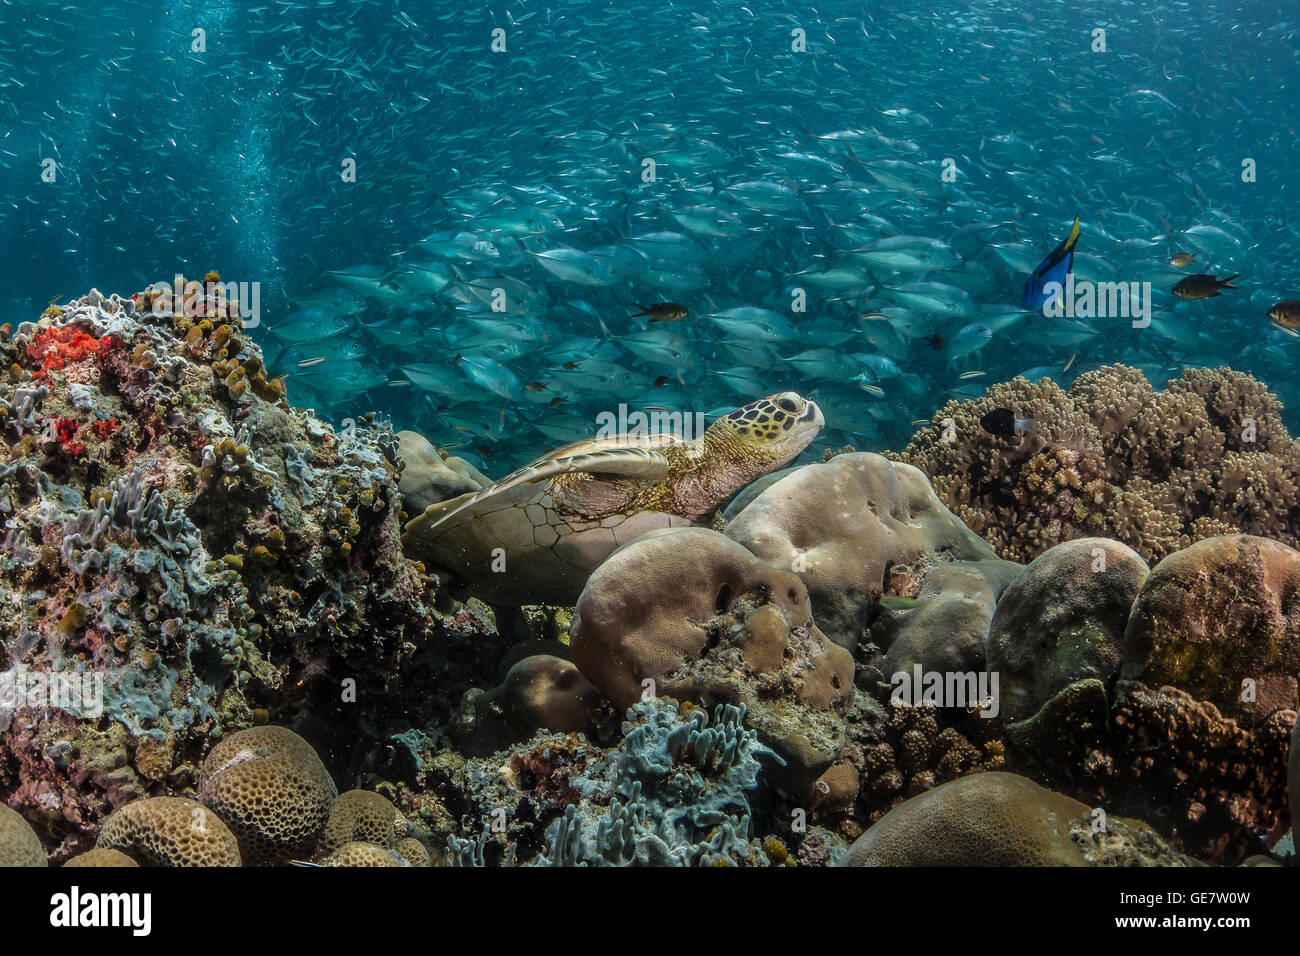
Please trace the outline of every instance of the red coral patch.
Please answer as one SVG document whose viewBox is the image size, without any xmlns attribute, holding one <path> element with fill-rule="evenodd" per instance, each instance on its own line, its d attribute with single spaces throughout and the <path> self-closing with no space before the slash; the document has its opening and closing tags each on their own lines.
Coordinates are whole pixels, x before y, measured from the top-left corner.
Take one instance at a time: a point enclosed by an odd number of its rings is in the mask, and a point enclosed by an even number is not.
<svg viewBox="0 0 1300 956">
<path fill-rule="evenodd" d="M 77 421 L 71 418 L 59 418 L 56 425 L 56 436 L 59 444 L 74 457 L 78 457 L 85 452 L 85 445 L 75 440 L 79 427 Z"/>
<path fill-rule="evenodd" d="M 81 361 L 91 356 L 103 356 L 113 349 L 121 347 L 123 341 L 112 335 L 97 338 L 79 329 L 67 327 L 47 329 L 39 333 L 27 349 L 28 358 L 41 363 L 41 368 L 34 373 L 33 378 L 38 381 L 47 380 L 49 371 L 63 369 L 67 364 Z"/>
</svg>

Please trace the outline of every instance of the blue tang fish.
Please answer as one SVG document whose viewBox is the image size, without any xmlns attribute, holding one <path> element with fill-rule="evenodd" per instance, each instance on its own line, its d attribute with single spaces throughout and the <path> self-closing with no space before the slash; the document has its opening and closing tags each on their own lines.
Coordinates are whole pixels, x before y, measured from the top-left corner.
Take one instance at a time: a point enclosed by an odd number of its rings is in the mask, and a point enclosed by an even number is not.
<svg viewBox="0 0 1300 956">
<path fill-rule="evenodd" d="M 1054 249 L 1037 267 L 1026 282 L 1022 299 L 1022 306 L 1027 309 L 1040 310 L 1053 296 L 1043 289 L 1050 283 L 1056 283 L 1063 289 L 1067 275 L 1071 272 L 1074 258 L 1074 248 L 1080 235 L 1079 220 L 1076 216 L 1068 238 Z M 1056 297 L 1060 298 L 1060 293 L 1056 292 Z"/>
</svg>

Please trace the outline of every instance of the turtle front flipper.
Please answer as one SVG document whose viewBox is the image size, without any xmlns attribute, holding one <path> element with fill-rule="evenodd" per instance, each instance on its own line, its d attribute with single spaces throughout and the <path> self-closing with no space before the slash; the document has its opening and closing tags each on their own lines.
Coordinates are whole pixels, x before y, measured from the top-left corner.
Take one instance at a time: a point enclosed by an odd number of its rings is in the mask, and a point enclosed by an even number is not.
<svg viewBox="0 0 1300 956">
<path fill-rule="evenodd" d="M 452 519 L 472 509 L 481 502 L 507 493 L 522 486 L 558 476 L 580 473 L 617 479 L 639 479 L 652 482 L 660 479 L 669 471 L 670 461 L 662 452 L 648 448 L 620 447 L 603 449 L 561 457 L 550 457 L 539 460 L 509 475 L 480 492 L 469 493 L 451 500 L 430 505 L 423 513 L 410 521 L 403 536 L 404 544 L 413 539 L 435 537 L 441 526 L 449 526 Z M 563 489 L 555 489 L 563 499 Z"/>
</svg>

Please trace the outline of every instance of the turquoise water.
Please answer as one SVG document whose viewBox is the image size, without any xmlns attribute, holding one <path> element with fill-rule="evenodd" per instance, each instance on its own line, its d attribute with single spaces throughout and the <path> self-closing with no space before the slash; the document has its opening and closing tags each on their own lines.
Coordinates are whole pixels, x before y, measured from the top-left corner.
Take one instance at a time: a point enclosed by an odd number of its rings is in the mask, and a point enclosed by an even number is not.
<svg viewBox="0 0 1300 956">
<path fill-rule="evenodd" d="M 1293 339 L 1266 318 L 1272 303 L 1295 296 L 1295 13 L 1290 3 L 972 3 L 948 4 L 516 3 L 462 10 L 428 2 L 170 3 L 109 1 L 96 4 L 0 4 L 0 98 L 5 320 L 18 322 L 91 287 L 128 294 L 178 273 L 259 284 L 258 338 L 294 402 L 340 420 L 374 409 L 497 474 L 584 434 L 620 407 L 712 416 L 787 387 L 816 399 L 829 419 L 817 446 L 898 447 L 945 401 L 1021 373 L 1066 384 L 1083 371 L 1117 361 L 1139 366 L 1157 386 L 1186 367 L 1226 364 L 1256 374 L 1293 407 Z M 1075 280 L 1150 283 L 1149 326 L 1127 316 L 1052 318 L 1018 309 L 1027 272 L 1067 235 L 1079 216 Z M 1241 275 L 1221 297 L 1183 302 L 1169 290 L 1185 274 Z M 638 306 L 679 302 L 690 314 L 679 321 L 647 324 Z"/>
</svg>

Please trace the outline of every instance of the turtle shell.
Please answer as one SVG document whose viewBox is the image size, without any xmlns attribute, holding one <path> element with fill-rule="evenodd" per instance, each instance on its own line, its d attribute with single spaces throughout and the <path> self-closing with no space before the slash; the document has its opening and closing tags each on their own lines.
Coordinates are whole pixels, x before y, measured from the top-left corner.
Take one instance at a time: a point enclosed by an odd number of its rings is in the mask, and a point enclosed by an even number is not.
<svg viewBox="0 0 1300 956">
<path fill-rule="evenodd" d="M 402 540 L 406 554 L 430 566 L 474 581 L 474 595 L 498 604 L 574 603 L 591 572 L 621 545 L 652 529 L 693 524 L 688 518 L 654 510 L 620 510 L 634 496 L 668 479 L 673 460 L 664 450 L 684 443 L 679 437 L 665 435 L 584 440 L 568 445 L 503 478 L 488 488 L 432 505 L 408 524 Z"/>
</svg>

